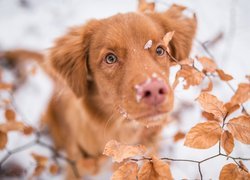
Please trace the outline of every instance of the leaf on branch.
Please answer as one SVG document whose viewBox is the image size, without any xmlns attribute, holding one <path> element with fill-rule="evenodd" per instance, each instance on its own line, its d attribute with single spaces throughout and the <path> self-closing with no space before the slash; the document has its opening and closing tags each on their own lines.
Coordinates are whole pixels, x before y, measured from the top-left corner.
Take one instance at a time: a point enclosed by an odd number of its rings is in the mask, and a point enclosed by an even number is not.
<svg viewBox="0 0 250 180">
<path fill-rule="evenodd" d="M 50 174 L 54 175 L 58 174 L 59 170 L 59 167 L 55 164 L 51 164 L 49 168 L 49 170 Z"/>
<path fill-rule="evenodd" d="M 209 113 L 212 113 L 216 119 L 220 120 L 224 118 L 227 112 L 226 108 L 223 106 L 223 102 L 219 101 L 216 96 L 206 93 L 202 93 L 198 98 L 198 100 L 200 104 L 205 111 Z"/>
<path fill-rule="evenodd" d="M 202 149 L 206 149 L 211 147 L 215 145 L 219 140 L 221 136 L 222 130 L 219 123 L 218 122 L 210 121 L 208 122 L 200 123 L 196 125 L 187 133 L 184 145 L 193 148 Z"/>
<path fill-rule="evenodd" d="M 0 90 L 12 90 L 13 89 L 13 85 L 11 84 L 1 82 L 0 85 Z"/>
<path fill-rule="evenodd" d="M 5 132 L 1 132 L 0 130 L 0 150 L 4 149 L 8 141 L 8 138 L 6 133 Z"/>
<path fill-rule="evenodd" d="M 174 136 L 174 142 L 176 142 L 184 138 L 185 138 L 185 133 L 181 132 L 177 132 Z"/>
<path fill-rule="evenodd" d="M 202 114 L 203 118 L 204 117 L 209 121 L 215 121 L 220 122 L 220 121 L 216 119 L 212 113 L 210 113 L 203 111 Z"/>
<path fill-rule="evenodd" d="M 6 109 L 5 112 L 5 117 L 7 120 L 8 121 L 15 121 L 16 117 L 16 115 L 14 111 L 10 109 Z"/>
<path fill-rule="evenodd" d="M 239 173 L 239 171 L 237 165 L 236 165 L 232 163 L 226 165 L 221 169 L 219 179 L 222 180 L 237 179 L 237 177 Z"/>
<path fill-rule="evenodd" d="M 138 9 L 139 12 L 147 12 L 147 11 L 151 12 L 149 11 L 153 12 L 155 9 L 155 3 L 153 2 L 149 3 L 145 1 L 147 0 L 139 0 Z"/>
<path fill-rule="evenodd" d="M 109 156 L 111 156 L 115 162 L 121 162 L 125 159 L 135 156 L 140 155 L 144 155 L 145 151 L 146 153 L 146 148 L 142 145 L 126 145 L 118 142 L 114 140 L 112 140 L 108 142 L 105 147 L 104 150 L 103 154 Z"/>
<path fill-rule="evenodd" d="M 231 154 L 232 150 L 233 152 L 234 145 L 234 141 L 233 136 L 229 131 L 225 130 L 222 134 L 221 139 L 221 145 L 225 151 L 227 155 Z"/>
<path fill-rule="evenodd" d="M 47 161 L 48 163 L 48 158 L 44 156 L 36 154 L 37 153 L 33 153 L 31 154 L 32 156 L 35 160 L 37 164 L 36 163 L 36 167 L 33 173 L 33 176 L 37 176 L 41 175 L 42 171 L 43 173 L 46 167 Z"/>
<path fill-rule="evenodd" d="M 250 117 L 248 116 L 243 116 L 245 115 L 234 118 L 228 121 L 227 126 L 227 127 L 231 133 L 232 133 L 234 138 L 235 138 L 239 141 L 245 144 L 250 144 Z"/>
<path fill-rule="evenodd" d="M 248 168 L 244 165 L 242 161 L 241 160 L 239 161 L 240 167 L 241 169 L 247 172 L 249 172 Z"/>
<path fill-rule="evenodd" d="M 7 123 L 1 124 L 0 125 L 0 131 L 7 133 L 7 132 L 12 131 L 24 131 L 22 130 L 26 127 L 25 126 L 22 122 L 12 121 L 8 121 Z"/>
<path fill-rule="evenodd" d="M 235 94 L 234 95 L 231 99 L 231 103 L 234 104 L 241 104 L 249 100 L 250 98 L 250 84 L 244 83 L 242 83 L 238 85 L 238 89 L 237 89 Z"/>
<path fill-rule="evenodd" d="M 34 130 L 33 127 L 29 126 L 25 126 L 23 130 L 23 132 L 25 135 L 29 135 L 33 133 Z"/>
<path fill-rule="evenodd" d="M 165 46 L 168 47 L 169 43 L 172 39 L 175 32 L 176 31 L 172 31 L 167 33 L 166 33 L 164 37 L 163 36 L 163 41 Z"/>
<path fill-rule="evenodd" d="M 179 80 L 178 79 L 178 78 L 183 77 L 185 79 L 186 83 L 184 86 L 184 89 L 188 89 L 191 86 L 199 85 L 202 81 L 205 75 L 201 72 L 200 72 L 191 66 L 186 65 L 182 65 L 180 70 L 176 73 L 175 81 Z"/>
<path fill-rule="evenodd" d="M 153 156 L 152 161 L 148 161 L 143 164 L 138 174 L 138 179 L 141 180 L 169 180 L 173 179 L 169 166 L 169 165 L 161 160 L 160 160 Z"/>
<path fill-rule="evenodd" d="M 128 162 L 126 163 L 120 167 L 117 171 L 113 172 L 115 173 L 113 174 L 111 179 L 114 180 L 135 180 L 137 176 L 138 171 L 138 167 L 137 163 L 133 162 Z"/>
<path fill-rule="evenodd" d="M 218 74 L 221 80 L 225 81 L 229 81 L 233 79 L 233 77 L 231 75 L 227 74 L 222 70 L 221 69 L 217 69 L 216 71 Z"/>
<path fill-rule="evenodd" d="M 240 105 L 239 104 L 235 104 L 235 105 L 229 102 L 229 103 L 224 104 L 224 106 L 227 110 L 227 114 L 230 115 L 231 114 L 240 108 Z"/>
<path fill-rule="evenodd" d="M 217 66 L 215 62 L 211 59 L 206 57 L 202 57 L 198 58 L 198 61 L 202 64 L 204 72 L 207 73 L 207 72 L 212 73 L 214 73 L 216 70 Z"/>
<path fill-rule="evenodd" d="M 204 89 L 202 89 L 202 92 L 208 92 L 212 91 L 213 87 L 213 84 L 211 79 L 209 77 L 209 82 L 207 87 Z"/>
</svg>

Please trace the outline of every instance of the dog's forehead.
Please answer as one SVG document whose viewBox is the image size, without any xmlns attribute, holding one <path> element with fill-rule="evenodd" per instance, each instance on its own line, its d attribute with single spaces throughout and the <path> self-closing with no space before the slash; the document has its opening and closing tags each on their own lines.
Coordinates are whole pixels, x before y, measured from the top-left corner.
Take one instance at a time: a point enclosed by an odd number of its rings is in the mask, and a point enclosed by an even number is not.
<svg viewBox="0 0 250 180">
<path fill-rule="evenodd" d="M 95 36 L 93 39 L 98 47 L 106 46 L 131 47 L 134 45 L 138 45 L 143 46 L 148 40 L 157 41 L 161 40 L 164 34 L 163 30 L 160 25 L 155 22 L 149 17 L 146 15 L 138 13 L 129 13 L 125 14 L 119 14 L 106 19 L 102 20 L 102 24 L 96 32 Z"/>
</svg>

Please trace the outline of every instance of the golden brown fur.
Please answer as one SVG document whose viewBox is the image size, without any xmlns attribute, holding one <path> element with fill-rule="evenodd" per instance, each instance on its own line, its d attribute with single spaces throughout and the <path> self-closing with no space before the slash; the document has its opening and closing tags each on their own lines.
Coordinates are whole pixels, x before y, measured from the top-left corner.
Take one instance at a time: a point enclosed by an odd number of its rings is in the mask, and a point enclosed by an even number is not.
<svg viewBox="0 0 250 180">
<path fill-rule="evenodd" d="M 151 115 L 162 114 L 161 120 L 159 124 L 163 125 L 166 121 L 166 113 L 171 111 L 173 103 L 173 93 L 168 81 L 169 74 L 170 60 L 167 56 L 159 57 L 155 55 L 155 49 L 159 44 L 163 46 L 162 39 L 167 32 L 172 31 L 176 32 L 170 44 L 171 53 L 178 59 L 183 59 L 188 57 L 192 45 L 192 41 L 196 30 L 196 17 L 190 18 L 185 17 L 181 14 L 182 8 L 174 5 L 168 11 L 161 13 L 147 13 L 149 14 L 135 13 L 119 14 L 106 19 L 98 20 L 92 20 L 82 26 L 73 28 L 65 35 L 57 40 L 54 47 L 50 51 L 46 64 L 53 69 L 60 79 L 54 78 L 58 85 L 55 90 L 54 95 L 43 118 L 49 127 L 57 148 L 65 150 L 70 158 L 77 161 L 81 175 L 97 172 L 103 159 L 102 154 L 104 146 L 108 140 L 115 139 L 119 141 L 132 144 L 135 143 L 144 143 L 148 145 L 155 142 L 162 126 L 155 126 L 147 128 L 143 125 L 151 125 L 155 123 L 151 119 Z M 167 85 L 169 90 L 166 99 L 162 105 L 157 107 L 150 107 L 144 103 L 137 103 L 135 96 L 135 85 L 144 81 L 154 73 L 156 73 Z M 110 52 L 115 53 L 119 58 L 118 63 L 110 65 L 104 63 L 105 55 Z M 144 50 L 144 45 L 149 40 L 153 40 L 153 46 L 148 50 Z M 73 177 L 73 173 L 69 171 L 69 177 Z"/>
</svg>

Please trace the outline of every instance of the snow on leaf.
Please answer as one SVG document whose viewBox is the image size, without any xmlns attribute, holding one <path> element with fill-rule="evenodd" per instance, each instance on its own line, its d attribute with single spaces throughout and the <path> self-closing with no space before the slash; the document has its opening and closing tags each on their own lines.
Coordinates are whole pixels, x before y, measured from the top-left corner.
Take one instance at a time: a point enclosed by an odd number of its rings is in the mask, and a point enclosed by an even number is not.
<svg viewBox="0 0 250 180">
<path fill-rule="evenodd" d="M 221 139 L 221 145 L 225 151 L 228 156 L 233 150 L 234 146 L 234 141 L 233 136 L 229 131 L 225 130 L 222 134 Z"/>
<path fill-rule="evenodd" d="M 154 180 L 169 180 L 173 179 L 171 173 L 169 166 L 169 165 L 161 160 L 160 160 L 153 156 L 152 161 L 148 161 L 143 164 L 138 174 L 138 180 L 149 180 L 147 179 Z"/>
<path fill-rule="evenodd" d="M 103 154 L 108 155 L 106 156 L 111 156 L 115 162 L 122 162 L 124 159 L 139 155 L 142 155 L 146 152 L 146 148 L 142 145 L 128 145 L 120 143 L 114 140 L 112 140 L 108 142 L 105 147 L 104 150 Z"/>
<path fill-rule="evenodd" d="M 175 32 L 176 31 L 172 31 L 167 33 L 166 33 L 164 37 L 163 38 L 164 45 L 167 47 L 169 44 L 169 43 L 172 39 Z"/>
<path fill-rule="evenodd" d="M 231 103 L 234 104 L 241 104 L 249 100 L 250 98 L 250 84 L 244 83 L 242 83 L 238 85 L 238 89 L 236 91 L 234 95 L 231 99 Z"/>
<path fill-rule="evenodd" d="M 7 133 L 9 131 L 24 131 L 22 130 L 26 127 L 25 126 L 22 122 L 12 121 L 8 121 L 7 123 L 1 124 L 0 125 L 0 131 Z"/>
<path fill-rule="evenodd" d="M 217 66 L 215 62 L 211 59 L 206 57 L 201 57 L 197 59 L 199 60 L 198 61 L 202 64 L 203 68 L 204 71 L 207 72 L 212 73 L 216 71 Z"/>
<path fill-rule="evenodd" d="M 211 113 L 213 114 L 216 119 L 220 120 L 224 118 L 227 112 L 226 108 L 223 106 L 223 102 L 219 101 L 216 96 L 206 93 L 201 93 L 199 97 L 198 96 L 198 100 L 201 106 L 206 112 Z"/>
<path fill-rule="evenodd" d="M 145 51 L 146 50 L 151 48 L 153 43 L 152 40 L 148 40 L 146 44 L 144 46 Z"/>
<path fill-rule="evenodd" d="M 248 116 L 243 116 L 245 115 L 234 118 L 228 121 L 227 126 L 227 127 L 231 133 L 232 133 L 234 138 L 235 138 L 239 141 L 245 144 L 250 144 L 250 117 Z"/>
<path fill-rule="evenodd" d="M 222 180 L 237 179 L 237 177 L 239 173 L 239 171 L 237 165 L 236 165 L 232 163 L 226 165 L 221 169 L 219 179 Z"/>
<path fill-rule="evenodd" d="M 182 65 L 180 70 L 176 73 L 175 81 L 179 80 L 178 79 L 178 78 L 183 77 L 185 79 L 186 83 L 186 85 L 184 85 L 184 89 L 188 89 L 191 86 L 199 85 L 202 81 L 205 75 L 197 70 L 191 66 L 186 65 Z"/>
<path fill-rule="evenodd" d="M 6 109 L 5 112 L 5 118 L 9 121 L 15 121 L 16 115 L 14 111 L 10 109 Z"/>
<path fill-rule="evenodd" d="M 113 174 L 111 179 L 114 180 L 135 180 L 137 176 L 138 171 L 138 167 L 137 163 L 133 162 L 128 162 L 126 163 L 120 167 L 117 171 L 113 172 L 115 173 Z"/>
<path fill-rule="evenodd" d="M 0 150 L 5 148 L 6 144 L 7 144 L 8 140 L 7 134 L 5 132 L 1 132 L 0 130 Z"/>
<path fill-rule="evenodd" d="M 216 144 L 219 140 L 221 136 L 222 130 L 219 123 L 218 122 L 210 121 L 208 122 L 200 123 L 196 125 L 187 133 L 186 138 L 184 144 L 186 146 L 199 149 L 206 149 L 211 147 Z"/>
<path fill-rule="evenodd" d="M 217 69 L 216 71 L 218 74 L 221 80 L 225 81 L 229 81 L 233 79 L 233 77 L 231 75 L 227 74 L 222 70 L 221 69 Z"/>
</svg>

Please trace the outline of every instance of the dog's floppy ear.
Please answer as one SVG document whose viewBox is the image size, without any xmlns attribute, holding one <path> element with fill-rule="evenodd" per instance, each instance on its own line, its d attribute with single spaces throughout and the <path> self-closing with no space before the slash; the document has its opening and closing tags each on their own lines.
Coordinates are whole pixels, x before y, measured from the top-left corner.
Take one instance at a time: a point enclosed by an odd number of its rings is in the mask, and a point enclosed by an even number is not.
<svg viewBox="0 0 250 180">
<path fill-rule="evenodd" d="M 78 98 L 80 97 L 87 92 L 87 77 L 88 73 L 87 68 L 87 62 L 88 54 L 91 38 L 97 25 L 98 25 L 98 20 L 92 20 L 83 26 L 72 28 L 67 34 L 60 38 L 56 40 L 55 45 L 50 51 L 49 56 L 49 63 L 52 67 L 67 83 L 71 88 Z"/>
<path fill-rule="evenodd" d="M 174 4 L 166 11 L 162 13 L 154 13 L 148 14 L 154 21 L 160 24 L 163 28 L 165 32 L 166 33 L 171 31 L 175 31 L 175 33 L 171 42 L 170 43 L 171 52 L 174 57 L 179 60 L 180 60 L 184 59 L 188 57 L 192 47 L 192 42 L 195 35 L 196 30 L 197 26 L 197 22 L 195 14 L 190 18 L 184 15 L 183 16 L 183 12 L 186 8 L 182 6 L 176 5 Z"/>
</svg>

